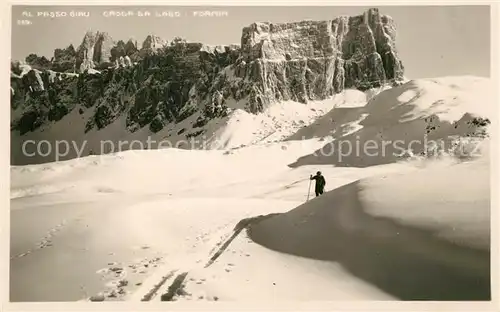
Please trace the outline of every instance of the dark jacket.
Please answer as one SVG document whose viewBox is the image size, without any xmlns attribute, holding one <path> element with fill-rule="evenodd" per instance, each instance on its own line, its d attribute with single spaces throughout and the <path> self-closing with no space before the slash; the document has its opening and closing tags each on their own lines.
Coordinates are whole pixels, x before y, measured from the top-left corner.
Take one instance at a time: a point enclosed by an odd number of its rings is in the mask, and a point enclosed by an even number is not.
<svg viewBox="0 0 500 312">
<path fill-rule="evenodd" d="M 326 186 L 326 181 L 324 177 L 325 176 L 320 175 L 316 175 L 309 178 L 312 180 L 316 180 L 315 189 L 317 191 L 324 190 L 325 184 Z"/>
</svg>

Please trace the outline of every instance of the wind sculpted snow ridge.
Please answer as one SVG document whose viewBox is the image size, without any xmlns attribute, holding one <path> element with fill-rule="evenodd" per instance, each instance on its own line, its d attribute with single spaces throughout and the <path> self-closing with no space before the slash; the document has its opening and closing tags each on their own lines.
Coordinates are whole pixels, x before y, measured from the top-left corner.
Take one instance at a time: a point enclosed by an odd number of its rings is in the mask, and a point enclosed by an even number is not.
<svg viewBox="0 0 500 312">
<path fill-rule="evenodd" d="M 487 154 L 474 161 L 452 164 L 445 161 L 435 161 L 414 171 L 387 173 L 348 183 L 296 207 L 288 212 L 265 215 L 251 221 L 243 220 L 246 231 L 238 234 L 210 266 L 192 268 L 181 284 L 182 291 L 170 299 L 178 301 L 206 300 L 210 301 L 245 300 L 259 296 L 259 300 L 347 300 L 389 300 L 482 301 L 491 299 L 490 272 L 490 236 L 488 158 Z M 357 280 L 350 280 L 347 276 L 355 276 Z"/>
<path fill-rule="evenodd" d="M 304 204 L 289 212 L 271 217 L 254 224 L 248 229 L 248 235 L 254 242 L 277 252 L 314 259 L 339 263 L 353 275 L 402 300 L 491 300 L 490 269 L 490 247 L 488 167 L 476 162 L 438 168 L 429 168 L 407 174 L 371 178 L 346 185 Z"/>
<path fill-rule="evenodd" d="M 332 110 L 307 127 L 290 136 L 287 140 L 298 140 L 329 136 L 329 138 L 323 147 L 289 164 L 293 168 L 308 165 L 330 164 L 336 166 L 365 168 L 371 166 L 393 163 L 417 156 L 423 156 L 445 154 L 459 158 L 464 149 L 474 146 L 482 147 L 481 141 L 487 136 L 490 120 L 494 115 L 493 90 L 491 81 L 486 78 L 467 76 L 412 80 L 400 86 L 386 90 L 373 97 L 364 107 L 339 107 Z M 368 153 L 362 149 L 370 144 L 376 148 Z M 432 151 L 433 146 L 428 142 L 434 142 L 439 149 Z M 467 144 L 467 140 L 477 142 Z"/>
</svg>

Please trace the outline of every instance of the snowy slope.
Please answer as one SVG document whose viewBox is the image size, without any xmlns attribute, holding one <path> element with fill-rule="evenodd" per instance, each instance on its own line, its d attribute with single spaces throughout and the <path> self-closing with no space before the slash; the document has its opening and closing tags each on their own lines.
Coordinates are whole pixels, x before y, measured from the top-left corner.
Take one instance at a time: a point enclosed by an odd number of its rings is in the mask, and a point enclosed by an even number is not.
<svg viewBox="0 0 500 312">
<path fill-rule="evenodd" d="M 322 144 L 316 140 L 280 143 L 249 147 L 226 152 L 217 150 L 207 151 L 166 150 L 156 151 L 132 151 L 106 156 L 94 156 L 62 162 L 11 168 L 11 212 L 13 217 L 11 257 L 12 273 L 19 278 L 12 279 L 13 301 L 38 300 L 79 300 L 104 291 L 109 296 L 106 300 L 127 299 L 143 283 L 145 288 L 130 298 L 142 298 L 158 281 L 164 271 L 179 270 L 203 265 L 214 249 L 231 234 L 235 225 L 242 219 L 274 212 L 286 212 L 307 200 L 308 175 L 318 168 L 289 169 L 285 164 Z M 414 170 L 418 168 L 404 165 L 396 166 L 375 168 L 370 171 L 346 168 L 341 171 L 326 167 L 322 169 L 329 178 L 327 190 L 364 177 L 389 171 Z M 121 279 L 127 279 L 126 293 L 116 294 Z M 138 264 L 157 258 L 162 260 L 141 269 Z M 51 281 L 33 286 L 33 279 Z M 108 270 L 123 268 L 118 275 Z M 72 269 L 79 266 L 81 274 Z M 57 256 L 58 266 L 50 265 L 55 262 Z M 69 280 L 74 286 L 66 286 Z M 140 246 L 149 246 L 144 251 Z M 39 269 L 43 262 L 44 270 Z M 80 283 L 85 290 L 79 288 Z"/>
<path fill-rule="evenodd" d="M 25 262 L 21 271 L 30 278 L 13 280 L 17 287 L 27 288 L 30 281 L 51 274 L 51 282 L 43 287 L 63 298 L 83 299 L 100 292 L 119 299 L 142 300 L 165 275 L 170 277 L 152 299 L 158 301 L 179 274 L 188 272 L 183 288 L 187 295 L 176 296 L 174 300 L 250 300 L 257 297 L 263 300 L 346 300 L 391 300 L 403 297 L 350 271 L 344 263 L 316 257 L 296 258 L 294 251 L 278 249 L 285 243 L 294 245 L 295 236 L 304 235 L 299 243 L 311 247 L 318 241 L 352 245 L 352 239 L 372 228 L 362 215 L 336 215 L 335 207 L 343 207 L 338 190 L 300 206 L 306 200 L 309 174 L 320 168 L 327 178 L 327 189 L 331 190 L 368 176 L 381 176 L 360 183 L 368 189 L 360 195 L 366 214 L 390 217 L 404 230 L 408 226 L 432 230 L 431 242 L 436 238 L 485 249 L 489 240 L 488 224 L 489 220 L 487 163 L 479 161 L 457 165 L 446 161 L 425 164 L 412 162 L 374 167 L 368 169 L 323 167 L 291 169 L 286 166 L 287 161 L 320 143 L 289 142 L 238 149 L 229 154 L 221 151 L 185 151 L 181 150 L 128 152 L 106 157 L 89 157 L 84 159 L 40 166 L 16 167 L 12 169 L 12 210 L 18 213 L 43 213 L 50 207 L 60 207 L 65 211 L 58 220 L 56 216 L 38 219 L 42 247 L 29 250 L 17 250 L 13 253 Z M 230 239 L 235 225 L 242 219 L 271 213 L 286 213 L 274 218 L 287 222 L 278 226 L 271 219 L 258 224 L 250 237 L 243 230 L 209 268 L 203 268 L 221 245 Z M 62 253 L 68 246 L 66 241 L 76 235 L 71 244 L 85 248 L 85 253 L 76 253 L 60 263 L 55 272 L 49 266 L 39 273 L 41 251 Z M 87 275 L 77 280 L 87 288 L 86 293 L 71 293 L 71 287 L 62 288 L 73 265 L 77 264 Z M 336 219 L 343 232 L 328 233 L 333 226 L 321 223 L 329 220 Z M 380 226 L 381 236 L 394 237 L 393 228 Z M 125 269 L 120 275 L 109 275 L 105 267 Z M 470 268 L 484 273 L 482 259 Z M 325 229 L 317 238 L 311 237 L 311 229 Z M 429 249 L 427 240 L 418 240 L 418 246 Z M 89 263 L 80 263 L 83 255 L 94 260 Z M 459 181 L 465 174 L 471 186 Z M 127 280 L 127 286 L 118 287 L 120 280 Z M 49 234 L 42 236 L 44 223 Z M 312 211 L 322 211 L 318 216 L 310 215 Z M 100 276 L 105 276 L 105 283 L 98 283 Z M 138 246 L 147 246 L 147 255 Z M 252 244 L 250 238 L 265 247 Z M 89 228 L 81 228 L 80 223 L 88 224 Z M 56 295 L 44 294 L 46 300 Z M 83 205 L 92 205 L 82 212 Z M 463 195 L 451 197 L 450 192 Z M 263 241 L 258 237 L 264 237 L 272 242 Z M 419 183 L 419 177 L 428 179 Z M 150 263 L 148 268 L 140 263 Z M 53 218 L 54 225 L 47 224 Z M 454 267 L 455 263 L 444 264 Z"/>
<path fill-rule="evenodd" d="M 242 110 L 242 104 L 238 102 L 232 107 L 233 111 L 228 117 L 211 119 L 203 128 L 195 127 L 199 112 L 178 123 L 167 124 L 164 129 L 154 134 L 146 127 L 132 133 L 126 130 L 126 117 L 122 116 L 108 126 L 98 131 L 93 129 L 86 133 L 80 130 L 85 128 L 86 120 L 91 117 L 90 112 L 80 114 L 76 108 L 59 121 L 40 128 L 21 136 L 16 132 L 11 132 L 11 159 L 22 165 L 36 163 L 50 162 L 78 157 L 79 153 L 85 156 L 91 151 L 95 154 L 123 151 L 131 149 L 145 149 L 148 145 L 147 141 L 151 141 L 151 148 L 166 147 L 208 149 L 228 149 L 240 147 L 244 145 L 259 144 L 280 141 L 290 136 L 300 129 L 309 125 L 335 107 L 354 106 L 364 106 L 369 99 L 384 89 L 380 88 L 363 92 L 356 90 L 346 90 L 329 99 L 322 101 L 313 101 L 306 104 L 291 101 L 274 103 L 262 113 L 255 115 Z M 56 159 L 54 151 L 45 157 L 38 152 L 31 156 L 26 156 L 22 149 L 22 143 L 29 140 L 39 141 L 46 140 L 54 144 L 58 141 L 66 141 L 72 144 L 66 155 L 61 155 Z M 188 138 L 185 136 L 195 134 L 200 131 L 204 132 L 200 135 Z M 113 150 L 106 143 L 102 148 L 103 142 L 113 142 Z M 64 154 L 67 149 L 61 148 Z M 120 147 L 119 142 L 125 143 Z"/>
<path fill-rule="evenodd" d="M 256 220 L 240 233 L 212 264 L 195 266 L 186 269 L 187 274 L 172 300 L 181 301 L 249 301 L 258 299 L 263 301 L 298 300 L 484 300 L 490 299 L 490 217 L 489 152 L 475 160 L 458 164 L 445 159 L 429 161 L 417 170 L 411 168 L 412 162 L 406 163 L 406 167 L 344 185 L 285 213 L 272 213 Z M 160 293 L 171 293 L 172 277 Z M 327 179 L 336 175 L 346 168 L 326 172 Z M 376 166 L 362 170 L 371 172 Z"/>
<path fill-rule="evenodd" d="M 287 213 L 271 217 L 250 227 L 249 236 L 255 242 L 275 251 L 317 260 L 322 260 L 341 264 L 342 268 L 357 277 L 400 299 L 461 300 L 487 299 L 490 295 L 490 226 L 489 166 L 486 162 L 478 162 L 430 167 L 412 173 L 370 178 L 344 186 Z"/>
<path fill-rule="evenodd" d="M 313 153 L 299 159 L 290 166 L 295 167 L 304 165 L 333 164 L 337 166 L 362 167 L 391 163 L 398 161 L 411 149 L 410 155 L 418 155 L 426 150 L 425 145 L 432 147 L 428 141 L 438 142 L 439 149 L 447 152 L 455 140 L 475 134 L 479 129 L 469 123 L 473 118 L 495 116 L 493 89 L 489 79 L 479 77 L 466 76 L 462 77 L 448 77 L 429 79 L 412 80 L 400 86 L 381 92 L 364 106 L 352 107 L 345 107 L 334 109 L 311 125 L 290 136 L 287 140 L 297 140 L 321 137 L 329 137 L 328 143 Z"/>
<path fill-rule="evenodd" d="M 308 126 L 316 120 L 328 112 L 337 107 L 363 106 L 373 97 L 384 90 L 384 87 L 363 92 L 352 89 L 345 90 L 341 93 L 335 95 L 330 99 L 322 101 L 311 101 L 306 104 L 290 101 L 275 103 L 273 104 L 263 112 L 256 115 L 248 113 L 240 109 L 235 110 L 219 128 L 209 138 L 208 146 L 211 148 L 232 148 L 244 145 L 250 145 L 281 141 L 303 128 Z"/>
<path fill-rule="evenodd" d="M 351 183 L 344 177 L 346 168 L 322 168 L 328 181 L 344 176 L 342 186 L 285 213 L 278 212 L 276 203 L 270 201 L 268 216 L 253 223 L 232 240 L 227 234 L 225 241 L 230 241 L 213 263 L 206 261 L 218 253 L 213 251 L 205 256 L 204 260 L 184 266 L 167 266 L 172 275 L 157 293 L 174 295 L 170 300 L 183 301 L 268 300 L 414 300 L 473 300 L 489 298 L 490 195 L 489 190 L 489 158 L 487 154 L 474 161 L 457 164 L 446 160 L 430 161 L 417 169 L 412 162 L 397 167 L 383 166 L 361 170 L 376 176 Z M 306 186 L 305 180 L 293 187 L 289 193 L 296 193 Z M 183 282 L 174 293 L 171 288 L 179 276 Z M 149 287 L 138 292 L 133 299 L 140 299 Z M 154 276 L 149 286 L 159 281 L 160 276 Z M 284 191 L 280 199 L 289 198 Z M 376 168 L 386 170 L 374 172 Z"/>
<path fill-rule="evenodd" d="M 278 122 L 255 126 L 256 134 L 245 136 L 246 127 L 270 118 L 263 115 L 248 123 L 229 123 L 234 137 L 223 131 L 218 134 L 227 147 L 251 143 L 256 139 L 259 144 L 229 150 L 190 150 L 172 149 L 124 152 L 38 165 L 11 167 L 11 301 L 76 301 L 93 296 L 93 300 L 158 300 L 162 299 L 177 300 L 314 300 L 483 299 L 489 297 L 489 140 L 482 142 L 481 155 L 464 163 L 453 158 L 417 159 L 367 167 L 332 166 L 328 161 L 320 165 L 291 167 L 287 165 L 322 147 L 331 127 L 331 114 L 293 135 L 297 127 L 287 120 L 295 111 L 276 106 L 269 112 Z M 452 119 L 466 112 L 476 113 L 476 107 L 470 105 L 483 81 L 472 77 L 470 81 L 463 78 L 416 82 L 382 92 L 364 105 L 370 94 L 348 93 L 330 113 L 337 117 L 334 123 L 342 123 L 336 131 L 351 134 L 382 128 L 397 137 L 403 134 L 400 127 L 408 129 L 406 118 L 417 120 L 430 114 Z M 308 201 L 309 175 L 321 169 L 327 180 L 325 196 Z M 290 141 L 268 143 L 262 136 L 276 130 L 276 124 L 286 129 L 274 137 L 288 136 Z M 299 120 L 313 121 L 309 105 L 295 108 Z M 308 140 L 292 139 L 303 132 Z M 443 101 L 433 106 L 426 103 L 434 99 Z M 457 98 L 448 95 L 457 88 Z M 404 92 L 419 92 L 419 98 Z M 327 112 L 334 101 L 322 108 Z M 462 82 L 471 88 L 459 87 Z M 449 111 L 434 111 L 448 107 Z"/>
</svg>

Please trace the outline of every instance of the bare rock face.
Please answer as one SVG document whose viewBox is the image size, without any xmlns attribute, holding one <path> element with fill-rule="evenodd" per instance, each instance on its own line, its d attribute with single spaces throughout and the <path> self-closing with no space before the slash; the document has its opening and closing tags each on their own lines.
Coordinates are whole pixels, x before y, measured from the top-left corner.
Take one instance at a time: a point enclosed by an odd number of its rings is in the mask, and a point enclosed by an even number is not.
<svg viewBox="0 0 500 312">
<path fill-rule="evenodd" d="M 129 56 L 133 55 L 138 52 L 137 44 L 138 43 L 131 40 L 133 39 L 129 39 L 126 44 L 125 42 L 124 49 L 124 54 Z"/>
<path fill-rule="evenodd" d="M 25 63 L 29 65 L 33 68 L 40 70 L 45 70 L 50 68 L 51 64 L 50 60 L 49 60 L 44 56 L 39 57 L 39 56 L 35 54 L 31 54 L 25 58 Z"/>
<path fill-rule="evenodd" d="M 69 45 L 66 49 L 56 49 L 54 52 L 54 56 L 52 60 L 53 64 L 51 69 L 57 72 L 76 72 L 77 53 L 73 45 Z"/>
<path fill-rule="evenodd" d="M 112 50 L 115 46 L 115 44 L 111 37 L 105 32 L 87 32 L 80 46 L 77 51 L 77 59 L 76 66 L 80 68 L 80 72 L 87 69 L 100 68 L 105 68 L 113 65 L 113 61 L 111 60 L 112 56 Z"/>
<path fill-rule="evenodd" d="M 362 15 L 351 17 L 344 16 L 328 21 L 307 21 L 280 24 L 266 23 L 255 23 L 243 29 L 241 42 L 242 52 L 242 60 L 246 64 L 238 69 L 238 76 L 242 76 L 256 83 L 251 92 L 250 107 L 252 111 L 258 111 L 274 100 L 292 100 L 302 102 L 326 98 L 347 88 L 353 88 L 364 90 L 388 84 L 398 84 L 403 78 L 403 67 L 395 47 L 396 30 L 392 18 L 380 15 L 378 9 L 370 9 Z"/>
<path fill-rule="evenodd" d="M 95 66 L 93 61 L 94 57 L 94 50 L 97 39 L 97 34 L 89 31 L 85 35 L 82 42 L 77 51 L 77 62 L 76 66 L 80 68 L 81 71 L 86 69 L 93 68 Z"/>
<path fill-rule="evenodd" d="M 143 42 L 141 50 L 140 49 L 139 54 L 142 58 L 148 55 L 151 55 L 156 53 L 168 43 L 164 40 L 157 36 L 153 35 L 148 35 L 144 42 Z"/>
<path fill-rule="evenodd" d="M 142 45 L 142 49 L 147 49 L 156 50 L 163 47 L 167 42 L 159 37 L 154 35 L 148 35 L 146 39 L 144 41 Z"/>
<path fill-rule="evenodd" d="M 130 39 L 125 43 L 125 42 L 121 40 L 120 39 L 112 49 L 111 47 L 111 55 L 110 60 L 115 63 L 120 62 L 120 57 L 132 59 L 136 60 L 138 57 L 139 50 L 137 47 L 137 43 L 135 42 L 131 39 Z"/>
</svg>

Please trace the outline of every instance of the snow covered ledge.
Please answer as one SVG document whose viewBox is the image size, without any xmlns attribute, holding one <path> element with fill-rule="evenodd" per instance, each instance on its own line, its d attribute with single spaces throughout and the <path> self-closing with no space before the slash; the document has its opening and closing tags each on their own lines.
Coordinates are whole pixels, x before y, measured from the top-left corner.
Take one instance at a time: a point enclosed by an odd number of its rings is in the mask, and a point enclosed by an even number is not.
<svg viewBox="0 0 500 312">
<path fill-rule="evenodd" d="M 344 186 L 306 203 L 287 213 L 272 217 L 252 226 L 249 231 L 250 238 L 262 246 L 282 253 L 340 264 L 353 275 L 400 299 L 407 300 L 490 300 L 490 219 L 489 154 L 475 161 L 452 165 L 435 164 L 414 172 L 368 178 Z"/>
</svg>

